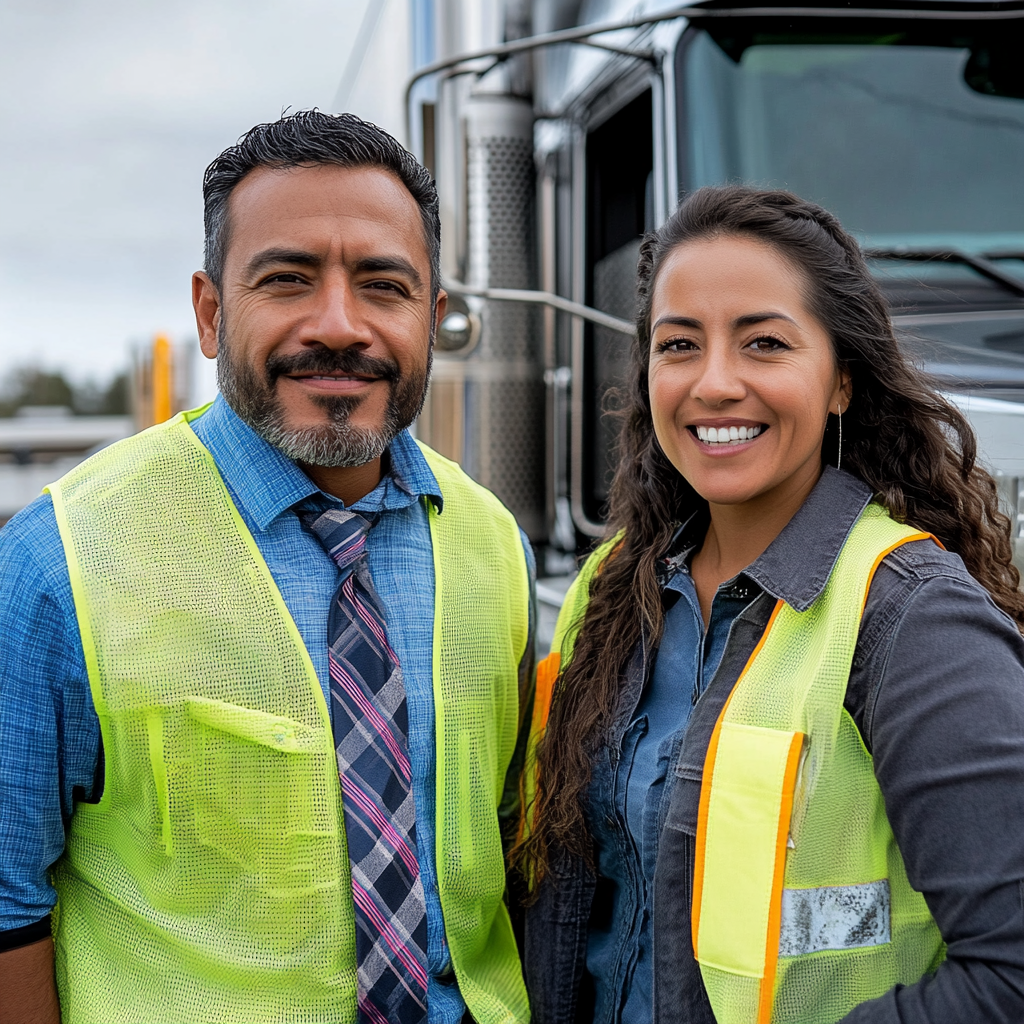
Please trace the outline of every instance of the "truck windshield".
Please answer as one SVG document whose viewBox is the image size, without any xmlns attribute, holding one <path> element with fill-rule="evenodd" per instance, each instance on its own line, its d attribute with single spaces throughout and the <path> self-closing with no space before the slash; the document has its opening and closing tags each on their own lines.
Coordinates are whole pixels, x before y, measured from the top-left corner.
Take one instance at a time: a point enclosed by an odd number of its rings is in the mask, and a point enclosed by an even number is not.
<svg viewBox="0 0 1024 1024">
<path fill-rule="evenodd" d="M 879 34 L 778 34 L 778 27 L 737 23 L 706 31 L 691 28 L 679 52 L 680 174 L 683 189 L 731 181 L 787 188 L 832 210 L 866 247 L 940 248 L 991 254 L 1024 253 L 1024 97 L 1016 99 L 1024 63 L 1024 43 L 1018 27 L 987 29 L 990 39 L 979 39 L 968 24 L 897 31 L 899 26 L 880 26 Z M 998 74 L 986 76 L 993 51 L 1003 63 Z"/>
</svg>

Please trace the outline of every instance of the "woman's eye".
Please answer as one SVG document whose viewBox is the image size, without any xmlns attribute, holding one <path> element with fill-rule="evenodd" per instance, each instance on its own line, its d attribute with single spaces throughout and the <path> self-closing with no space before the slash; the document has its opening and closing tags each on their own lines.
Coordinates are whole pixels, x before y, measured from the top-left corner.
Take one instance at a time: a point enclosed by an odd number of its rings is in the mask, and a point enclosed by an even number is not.
<svg viewBox="0 0 1024 1024">
<path fill-rule="evenodd" d="M 657 349 L 658 353 L 669 352 L 685 352 L 694 350 L 696 347 L 694 343 L 688 339 L 672 338 L 664 341 L 658 344 Z"/>
<path fill-rule="evenodd" d="M 788 349 L 788 345 L 780 339 L 770 336 L 762 336 L 752 340 L 747 346 L 759 352 L 773 352 Z"/>
</svg>

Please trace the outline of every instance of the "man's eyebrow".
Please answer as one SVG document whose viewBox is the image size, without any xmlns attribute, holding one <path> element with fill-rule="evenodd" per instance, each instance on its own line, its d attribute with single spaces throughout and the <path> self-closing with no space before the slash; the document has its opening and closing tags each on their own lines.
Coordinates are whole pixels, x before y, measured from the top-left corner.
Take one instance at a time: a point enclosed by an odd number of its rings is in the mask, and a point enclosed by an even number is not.
<svg viewBox="0 0 1024 1024">
<path fill-rule="evenodd" d="M 420 275 L 416 269 L 410 262 L 399 256 L 386 256 L 369 256 L 354 262 L 353 269 L 358 273 L 386 273 L 391 272 L 400 274 L 408 278 L 415 287 L 419 287 L 423 284 Z"/>
<path fill-rule="evenodd" d="M 246 266 L 246 274 L 250 277 L 256 276 L 267 269 L 284 265 L 308 267 L 314 269 L 322 266 L 322 257 L 307 251 L 282 248 L 271 248 L 255 253 Z M 409 261 L 399 256 L 385 255 L 383 256 L 369 256 L 355 262 L 353 269 L 359 273 L 397 273 L 403 275 L 416 287 L 423 285 L 420 274 Z"/>
<path fill-rule="evenodd" d="M 321 258 L 307 251 L 279 248 L 270 248 L 257 253 L 250 259 L 245 268 L 247 277 L 252 277 L 273 266 L 289 265 L 315 268 L 321 265 Z"/>
</svg>

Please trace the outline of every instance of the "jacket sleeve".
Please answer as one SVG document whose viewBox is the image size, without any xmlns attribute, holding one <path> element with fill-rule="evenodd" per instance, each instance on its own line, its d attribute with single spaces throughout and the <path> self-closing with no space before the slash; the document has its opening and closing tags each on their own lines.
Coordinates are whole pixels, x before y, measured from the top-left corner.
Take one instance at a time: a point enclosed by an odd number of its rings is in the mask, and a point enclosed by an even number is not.
<svg viewBox="0 0 1024 1024">
<path fill-rule="evenodd" d="M 1024 1021 L 1024 642 L 1013 623 L 965 572 L 951 569 L 918 581 L 898 614 L 865 619 L 861 640 L 869 649 L 859 675 L 871 677 L 859 724 L 871 751 L 888 816 L 913 886 L 923 893 L 947 945 L 947 957 L 934 974 L 858 1007 L 843 1019 L 843 1024 L 1012 1024 Z M 855 664 L 850 686 L 855 687 L 859 667 Z"/>
</svg>

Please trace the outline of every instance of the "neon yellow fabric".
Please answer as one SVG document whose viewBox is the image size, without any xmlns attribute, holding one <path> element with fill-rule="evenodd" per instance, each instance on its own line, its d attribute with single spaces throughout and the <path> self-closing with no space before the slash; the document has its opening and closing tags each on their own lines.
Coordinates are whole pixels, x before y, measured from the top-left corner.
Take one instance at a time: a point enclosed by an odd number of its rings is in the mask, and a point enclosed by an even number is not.
<svg viewBox="0 0 1024 1024">
<path fill-rule="evenodd" d="M 769 925 L 780 814 L 784 801 L 784 787 L 791 748 L 800 733 L 726 722 L 720 731 L 708 817 L 702 899 L 718 890 L 732 890 L 731 901 L 718 905 L 716 914 L 701 918 L 699 954 L 700 962 L 731 973 L 753 978 L 763 977 L 765 964 L 765 938 Z"/>
<path fill-rule="evenodd" d="M 187 425 L 188 414 L 102 451 L 50 489 L 67 560 L 107 764 L 101 803 L 78 806 L 53 875 L 59 898 L 55 922 L 58 982 L 64 1024 L 209 1021 L 353 1021 L 355 1017 L 354 922 L 335 751 L 326 704 L 307 652 L 279 592 L 205 449 Z M 425 451 L 447 499 L 443 516 L 430 516 L 437 574 L 435 625 L 435 697 L 438 713 L 438 827 L 440 892 L 456 974 L 474 1017 L 485 1024 L 528 1020 L 525 993 L 501 898 L 504 878 L 495 810 L 518 724 L 518 665 L 528 633 L 528 584 L 519 536 L 510 513 L 448 463 Z M 479 946 L 493 940 L 496 963 L 482 964 Z"/>
<path fill-rule="evenodd" d="M 869 505 L 850 534 L 822 596 L 804 613 L 782 604 L 764 642 L 743 673 L 721 717 L 721 731 L 711 776 L 706 836 L 715 831 L 717 781 L 750 771 L 750 754 L 722 740 L 738 726 L 807 734 L 807 743 L 795 786 L 785 865 L 786 890 L 850 887 L 887 879 L 890 895 L 890 941 L 774 958 L 761 973 L 773 987 L 765 994 L 758 978 L 738 969 L 758 947 L 778 950 L 778 923 L 773 936 L 762 906 L 769 896 L 767 843 L 743 852 L 724 873 L 711 863 L 712 847 L 698 849 L 698 865 L 704 856 L 704 883 L 695 907 L 696 953 L 718 1024 L 746 1024 L 769 1020 L 774 1024 L 831 1024 L 862 1002 L 882 994 L 897 983 L 911 984 L 937 965 L 944 953 L 941 938 L 922 896 L 911 888 L 888 823 L 869 755 L 843 704 L 868 584 L 881 558 L 895 546 L 923 535 L 892 521 L 881 507 Z M 728 921 L 736 954 L 731 962 L 721 963 L 722 923 Z M 782 892 L 771 896 L 770 918 L 779 919 Z M 742 874 L 758 881 L 752 894 Z M 775 768 L 775 752 L 765 762 Z"/>
<path fill-rule="evenodd" d="M 570 659 L 577 634 L 582 624 L 589 598 L 590 585 L 594 577 L 600 570 L 605 560 L 622 541 L 622 532 L 600 545 L 587 559 L 567 592 L 558 616 L 551 651 L 559 653 L 563 669 L 567 665 Z"/>
<path fill-rule="evenodd" d="M 452 961 L 460 988 L 474 1019 L 482 1024 L 512 1024 L 529 1020 L 528 1003 L 517 949 L 505 903 L 505 865 L 496 813 L 519 731 L 519 665 L 529 638 L 529 585 L 521 538 L 515 520 L 492 494 L 470 481 L 457 465 L 420 445 L 444 495 L 454 494 L 455 500 L 445 502 L 443 514 L 430 513 L 438 594 L 433 651 L 435 684 L 437 784 L 436 851 L 439 889 Z"/>
</svg>

